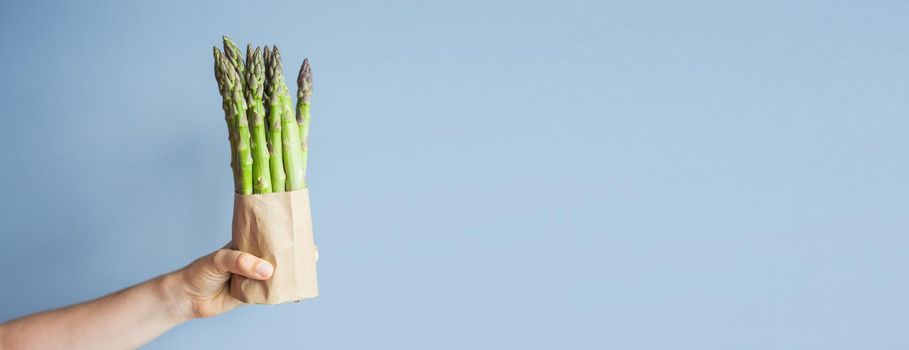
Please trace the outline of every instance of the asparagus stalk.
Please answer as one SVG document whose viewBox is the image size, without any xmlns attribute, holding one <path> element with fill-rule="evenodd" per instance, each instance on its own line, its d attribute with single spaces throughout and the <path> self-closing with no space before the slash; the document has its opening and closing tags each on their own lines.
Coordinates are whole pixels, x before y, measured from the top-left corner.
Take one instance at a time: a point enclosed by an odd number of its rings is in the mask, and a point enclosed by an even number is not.
<svg viewBox="0 0 909 350">
<path fill-rule="evenodd" d="M 271 177 L 269 158 L 266 135 L 265 112 L 262 101 L 264 84 L 264 64 L 259 47 L 253 52 L 251 45 L 248 45 L 246 63 L 246 99 L 248 107 L 247 113 L 249 117 L 249 122 L 252 127 L 251 147 L 253 163 L 252 169 L 253 185 L 253 193 L 262 194 L 272 192 Z"/>
<path fill-rule="evenodd" d="M 236 130 L 237 154 L 237 159 L 239 179 L 239 188 L 236 193 L 245 194 L 252 194 L 252 166 L 253 162 L 250 150 L 250 135 L 246 113 L 247 109 L 247 104 L 244 97 L 244 88 L 239 74 L 235 65 L 230 62 L 229 59 L 224 59 L 219 66 L 219 73 L 224 82 L 229 101 L 228 106 L 234 120 Z"/>
<path fill-rule="evenodd" d="M 222 105 L 225 115 L 225 119 L 228 131 L 228 138 L 230 146 L 230 165 L 233 173 L 234 191 L 238 193 L 241 189 L 241 179 L 239 166 L 237 162 L 238 157 L 237 144 L 238 134 L 236 128 L 236 122 L 232 108 L 232 93 L 230 89 L 228 79 L 222 72 L 226 71 L 229 64 L 224 56 L 217 47 L 213 47 L 215 77 L 223 100 Z"/>
<path fill-rule="evenodd" d="M 272 63 L 275 68 L 274 75 L 277 82 L 277 98 L 281 100 L 282 106 L 281 114 L 282 126 L 282 137 L 284 162 L 284 166 L 287 177 L 286 185 L 286 189 L 290 191 L 302 189 L 306 187 L 302 165 L 302 148 L 298 125 L 295 118 L 292 105 L 292 100 L 289 94 L 284 78 L 283 68 L 279 49 L 275 45 L 272 52 Z"/>
<path fill-rule="evenodd" d="M 266 114 L 268 125 L 268 146 L 273 192 L 283 192 L 286 188 L 286 176 L 284 168 L 282 136 L 282 115 L 283 105 L 279 96 L 279 89 L 278 74 L 276 74 L 277 67 L 273 58 L 272 50 L 266 45 L 264 51 L 265 75 L 264 94 L 265 102 L 268 106 Z"/>
<path fill-rule="evenodd" d="M 305 58 L 298 74 L 297 82 L 298 88 L 297 93 L 296 118 L 300 133 L 302 152 L 302 160 L 301 165 L 304 176 L 304 183 L 308 157 L 308 151 L 309 139 L 308 139 L 310 119 L 310 106 L 313 84 L 313 80 L 311 68 L 308 58 Z"/>
<path fill-rule="evenodd" d="M 238 155 L 241 172 L 241 194 L 252 194 L 252 168 L 253 160 L 251 155 L 250 142 L 250 135 L 246 111 L 248 107 L 243 97 L 243 90 L 242 86 L 239 82 L 241 81 L 239 75 L 236 71 L 232 71 L 237 82 L 234 86 L 233 92 L 234 106 L 234 112 L 237 119 L 237 130 L 239 135 L 238 142 Z"/>
</svg>

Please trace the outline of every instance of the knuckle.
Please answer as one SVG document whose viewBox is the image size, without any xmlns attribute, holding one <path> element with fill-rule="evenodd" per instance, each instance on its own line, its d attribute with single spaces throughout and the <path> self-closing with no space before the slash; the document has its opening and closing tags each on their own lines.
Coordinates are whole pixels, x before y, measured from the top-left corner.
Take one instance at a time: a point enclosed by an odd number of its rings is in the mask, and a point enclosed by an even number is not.
<svg viewBox="0 0 909 350">
<path fill-rule="evenodd" d="M 235 263 L 236 266 L 242 269 L 251 269 L 255 263 L 255 258 L 248 253 L 241 253 L 237 255 Z"/>
<path fill-rule="evenodd" d="M 222 261 L 229 253 L 229 251 L 225 249 L 220 249 L 216 251 L 211 255 L 212 260 L 217 262 L 218 261 Z"/>
</svg>

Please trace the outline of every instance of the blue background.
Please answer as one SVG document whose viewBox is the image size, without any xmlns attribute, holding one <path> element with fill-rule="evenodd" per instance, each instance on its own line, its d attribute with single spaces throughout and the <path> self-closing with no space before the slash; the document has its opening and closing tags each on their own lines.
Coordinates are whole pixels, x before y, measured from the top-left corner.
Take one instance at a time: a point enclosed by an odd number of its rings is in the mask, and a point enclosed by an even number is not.
<svg viewBox="0 0 909 350">
<path fill-rule="evenodd" d="M 253 4 L 249 2 L 14 2 L 0 4 L 0 267 L 0 320 L 93 298 L 180 267 L 228 242 L 232 199 L 225 125 L 212 70 L 211 48 L 227 33 L 240 43 L 279 44 L 291 73 L 305 56 L 313 61 L 315 84 L 309 173 L 320 262 L 320 298 L 292 305 L 244 307 L 221 317 L 185 323 L 151 343 L 150 349 L 238 348 L 245 346 L 324 349 L 347 348 L 440 349 L 489 348 L 758 349 L 906 349 L 909 345 L 909 214 L 909 4 L 901 1 L 835 1 L 439 2 L 354 2 Z"/>
</svg>

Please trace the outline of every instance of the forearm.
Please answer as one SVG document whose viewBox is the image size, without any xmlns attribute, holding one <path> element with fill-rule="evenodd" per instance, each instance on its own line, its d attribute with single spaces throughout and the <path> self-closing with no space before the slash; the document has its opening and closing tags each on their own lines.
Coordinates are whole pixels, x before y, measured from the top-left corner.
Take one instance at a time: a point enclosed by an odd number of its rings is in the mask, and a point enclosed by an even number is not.
<svg viewBox="0 0 909 350">
<path fill-rule="evenodd" d="M 198 259 L 185 268 L 92 301 L 25 317 L 0 325 L 0 350 L 9 349 L 114 349 L 137 348 L 182 322 L 190 319 L 217 315 L 239 306 L 242 302 L 230 296 L 228 282 L 232 273 L 259 280 L 269 279 L 275 269 L 270 263 L 245 252 L 222 249 Z"/>
<path fill-rule="evenodd" d="M 25 317 L 0 325 L 0 349 L 113 349 L 136 348 L 191 317 L 185 312 L 187 308 L 183 300 L 175 294 L 178 289 L 179 277 L 173 272 L 92 301 Z"/>
</svg>

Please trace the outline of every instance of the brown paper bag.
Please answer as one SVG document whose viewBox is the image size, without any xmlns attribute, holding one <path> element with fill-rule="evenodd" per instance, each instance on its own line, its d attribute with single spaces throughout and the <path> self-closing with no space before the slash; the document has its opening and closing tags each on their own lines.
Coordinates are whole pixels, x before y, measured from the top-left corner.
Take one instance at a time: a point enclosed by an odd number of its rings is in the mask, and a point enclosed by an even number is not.
<svg viewBox="0 0 909 350">
<path fill-rule="evenodd" d="M 230 294 L 245 303 L 266 304 L 276 304 L 316 297 L 318 293 L 316 269 L 317 250 L 313 239 L 308 189 L 289 192 L 249 195 L 235 195 L 232 235 L 232 245 L 234 249 L 250 253 L 270 262 L 274 267 L 273 277 L 264 281 L 254 280 L 235 274 L 230 279 Z"/>
</svg>

